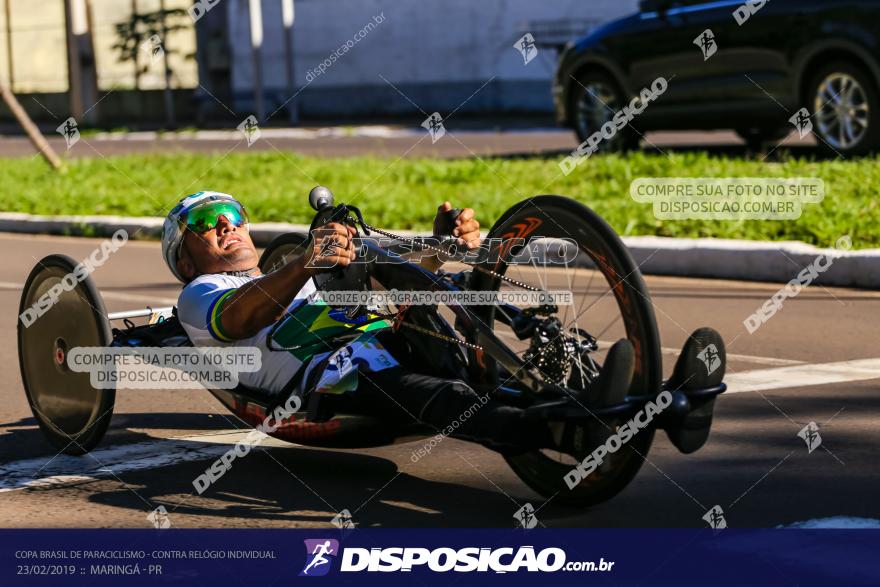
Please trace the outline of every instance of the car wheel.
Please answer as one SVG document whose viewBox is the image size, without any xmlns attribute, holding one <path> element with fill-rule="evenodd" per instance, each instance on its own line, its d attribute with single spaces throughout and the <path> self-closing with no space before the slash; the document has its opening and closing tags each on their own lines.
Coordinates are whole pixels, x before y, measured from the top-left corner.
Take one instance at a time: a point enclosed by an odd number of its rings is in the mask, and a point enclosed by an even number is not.
<svg viewBox="0 0 880 587">
<path fill-rule="evenodd" d="M 585 141 L 594 133 L 600 130 L 604 124 L 611 122 L 614 116 L 623 106 L 625 102 L 623 94 L 614 80 L 609 76 L 600 72 L 587 72 L 575 80 L 572 98 L 572 119 L 576 135 L 581 143 Z M 639 136 L 630 125 L 617 132 L 612 139 L 603 139 L 599 145 L 600 151 L 619 151 L 637 148 Z"/>
<path fill-rule="evenodd" d="M 816 135 L 819 149 L 829 155 L 857 155 L 866 154 L 880 143 L 880 102 L 873 78 L 862 69 L 846 62 L 834 62 L 823 66 L 814 73 L 808 86 L 805 101 L 812 111 L 813 131 Z"/>
<path fill-rule="evenodd" d="M 736 129 L 736 133 L 746 144 L 749 151 L 759 152 L 771 145 L 785 139 L 792 130 L 792 127 L 772 128 L 751 127 L 753 128 L 742 128 Z"/>
</svg>

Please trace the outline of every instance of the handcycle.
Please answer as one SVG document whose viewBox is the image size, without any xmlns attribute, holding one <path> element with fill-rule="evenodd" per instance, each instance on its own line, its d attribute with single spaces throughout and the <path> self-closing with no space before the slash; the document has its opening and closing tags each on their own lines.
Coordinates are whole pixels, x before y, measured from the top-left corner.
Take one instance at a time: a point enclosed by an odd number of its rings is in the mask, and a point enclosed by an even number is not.
<svg viewBox="0 0 880 587">
<path fill-rule="evenodd" d="M 497 220 L 486 236 L 489 248 L 476 260 L 454 252 L 452 242 L 405 237 L 366 224 L 358 207 L 334 203 L 332 193 L 319 186 L 309 196 L 316 213 L 311 227 L 335 220 L 356 227 L 359 256 L 370 260 L 327 274 L 318 287 L 327 291 L 381 288 L 405 291 L 504 293 L 514 291 L 546 292 L 558 286 L 577 293 L 581 300 L 561 307 L 551 300 L 524 308 L 510 303 L 406 305 L 384 309 L 346 307 L 346 311 L 383 317 L 425 357 L 425 369 L 451 374 L 491 397 L 525 409 L 526 417 L 577 423 L 597 447 L 622 424 L 667 390 L 673 397 L 667 408 L 619 449 L 604 456 L 602 465 L 571 488 L 563 478 L 580 460 L 548 449 L 504 453 L 504 458 L 523 482 L 540 494 L 566 504 L 586 507 L 612 498 L 632 480 L 649 453 L 656 431 L 663 429 L 681 452 L 690 453 L 704 445 L 708 434 L 716 397 L 727 388 L 722 381 L 704 387 L 687 386 L 681 377 L 663 380 L 659 336 L 650 296 L 637 265 L 614 230 L 591 209 L 571 199 L 553 195 L 534 196 L 514 205 Z M 87 373 L 73 372 L 67 365 L 68 352 L 75 347 L 181 347 L 192 346 L 172 307 L 140 309 L 108 313 L 92 278 L 85 275 L 73 288 L 60 290 L 55 303 L 29 327 L 18 324 L 19 363 L 26 395 L 38 425 L 51 443 L 66 454 L 84 454 L 99 444 L 111 421 L 116 390 L 93 388 Z M 417 422 L 391 425 L 379 417 L 346 411 L 343 403 L 327 411 L 314 393 L 306 405 L 270 432 L 273 437 L 308 446 L 336 448 L 365 448 L 410 441 L 439 432 Z M 607 406 L 591 394 L 612 340 L 629 339 L 634 353 L 634 370 L 626 398 Z M 240 385 L 233 389 L 208 389 L 231 413 L 255 428 L 285 399 Z M 47 255 L 33 268 L 22 291 L 20 314 L 76 269 L 77 263 L 66 255 Z M 291 232 L 273 239 L 260 257 L 261 272 L 267 273 L 307 252 L 310 234 Z M 406 257 L 413 251 L 444 254 L 451 262 L 431 272 Z M 331 348 L 346 340 L 347 333 L 320 342 Z"/>
</svg>

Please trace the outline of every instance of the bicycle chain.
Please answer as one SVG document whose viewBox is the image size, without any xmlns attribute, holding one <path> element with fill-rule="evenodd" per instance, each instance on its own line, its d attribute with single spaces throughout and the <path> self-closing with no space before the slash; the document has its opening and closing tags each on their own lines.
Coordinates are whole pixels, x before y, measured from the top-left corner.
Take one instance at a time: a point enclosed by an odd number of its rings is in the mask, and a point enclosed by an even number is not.
<svg viewBox="0 0 880 587">
<path fill-rule="evenodd" d="M 349 217 L 349 221 L 360 225 L 365 229 L 383 236 L 408 243 L 414 246 L 433 251 L 438 254 L 443 255 L 449 254 L 444 249 L 418 241 L 413 238 L 401 236 L 370 225 L 364 222 Z M 397 323 L 422 334 L 436 338 L 445 342 L 458 345 L 476 351 L 483 351 L 484 347 L 454 337 L 442 334 L 400 319 Z M 533 292 L 546 292 L 546 290 L 525 283 L 481 266 L 460 260 L 460 262 L 474 269 L 511 284 Z M 545 345 L 534 355 L 528 358 L 525 362 L 530 363 L 537 359 L 537 363 L 543 363 L 545 353 L 552 345 Z M 395 315 L 400 318 L 402 310 Z M 554 363 L 553 368 L 559 368 Z M 539 371 L 544 372 L 539 365 Z"/>
<path fill-rule="evenodd" d="M 364 227 L 370 231 L 396 240 L 400 240 L 421 248 L 431 250 L 439 254 L 446 255 L 447 251 L 435 246 L 420 242 L 415 239 L 394 234 L 377 228 L 364 223 Z M 527 290 L 537 292 L 546 292 L 542 289 L 525 283 L 476 264 L 458 261 L 474 269 L 492 276 Z M 355 220 L 350 218 L 349 220 Z"/>
<path fill-rule="evenodd" d="M 367 230 L 383 236 L 408 243 L 414 246 L 433 251 L 441 255 L 446 255 L 447 251 L 441 248 L 421 242 L 413 238 L 401 236 L 370 225 L 349 217 L 348 221 L 360 225 Z M 405 326 L 413 330 L 432 337 L 476 351 L 484 351 L 483 347 L 460 339 L 435 332 L 412 323 L 406 322 L 401 320 L 398 324 Z M 475 264 L 459 261 L 475 270 L 488 274 L 501 280 L 530 291 L 539 292 L 546 291 Z"/>
<path fill-rule="evenodd" d="M 438 333 L 412 323 L 403 321 L 400 321 L 399 324 L 420 333 L 435 337 L 445 342 L 459 345 L 472 350 L 479 351 L 484 351 L 483 347 L 457 338 Z"/>
</svg>

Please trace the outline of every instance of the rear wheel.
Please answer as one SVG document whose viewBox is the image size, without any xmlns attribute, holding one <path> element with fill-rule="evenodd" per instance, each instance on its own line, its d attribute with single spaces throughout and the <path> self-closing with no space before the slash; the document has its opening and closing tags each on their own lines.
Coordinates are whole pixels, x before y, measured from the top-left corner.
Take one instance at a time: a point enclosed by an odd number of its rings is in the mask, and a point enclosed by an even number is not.
<svg viewBox="0 0 880 587">
<path fill-rule="evenodd" d="M 572 362 L 564 373 L 551 361 L 539 367 L 544 377 L 557 378 L 561 384 L 574 388 L 595 377 L 612 343 L 621 338 L 629 338 L 635 350 L 635 373 L 628 395 L 654 398 L 660 389 L 662 369 L 657 328 L 650 297 L 637 266 L 613 229 L 591 210 L 578 202 L 558 196 L 537 196 L 516 205 L 502 216 L 488 234 L 492 248 L 499 258 L 496 264 L 492 258 L 482 267 L 544 290 L 568 290 L 576 294 L 574 304 L 560 308 L 556 316 L 562 333 L 580 342 L 585 333 L 596 339 L 596 350 L 580 361 Z M 555 451 L 541 450 L 505 457 L 518 476 L 533 489 L 545 497 L 556 496 L 555 501 L 581 506 L 593 505 L 611 498 L 630 482 L 640 467 L 652 443 L 654 429 L 647 427 L 617 452 L 606 457 L 605 464 L 569 491 L 563 476 L 573 468 L 576 459 Z M 474 307 L 483 322 L 524 360 L 536 364 L 533 344 L 528 340 L 520 340 L 510 327 L 497 320 L 499 307 Z M 490 358 L 477 355 L 472 359 L 482 371 L 477 375 L 492 385 L 510 384 L 511 375 L 501 371 Z M 479 290 L 522 290 L 516 286 L 480 271 L 474 271 L 470 287 Z M 598 420 L 585 427 L 588 433 L 608 434 L 621 422 L 604 423 Z M 527 239 L 529 247 L 508 246 L 513 238 Z"/>
<path fill-rule="evenodd" d="M 18 333 L 19 362 L 24 389 L 34 416 L 47 438 L 57 449 L 72 455 L 84 454 L 97 445 L 107 430 L 115 403 L 115 391 L 111 389 L 97 389 L 91 385 L 89 373 L 74 372 L 67 366 L 67 356 L 70 350 L 79 347 L 100 347 L 109 345 L 112 337 L 102 300 L 91 278 L 87 277 L 68 290 L 64 288 L 65 276 L 72 276 L 65 281 L 69 288 L 77 263 L 65 255 L 51 255 L 39 261 L 30 274 L 23 289 L 19 312 Z M 58 292 L 57 302 L 51 303 L 50 291 Z M 37 309 L 49 307 L 37 317 Z M 27 321 L 20 317 L 27 311 Z"/>
</svg>

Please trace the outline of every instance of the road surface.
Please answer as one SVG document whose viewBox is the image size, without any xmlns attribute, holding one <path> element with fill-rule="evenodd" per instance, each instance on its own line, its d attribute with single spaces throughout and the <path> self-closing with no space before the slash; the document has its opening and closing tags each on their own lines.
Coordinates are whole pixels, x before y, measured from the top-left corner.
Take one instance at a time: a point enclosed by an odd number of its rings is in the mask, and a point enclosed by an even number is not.
<svg viewBox="0 0 880 587">
<path fill-rule="evenodd" d="M 8 370 L 0 386 L 0 527 L 151 527 L 147 514 L 164 505 L 174 527 L 322 527 L 345 508 L 360 527 L 514 527 L 514 512 L 531 502 L 541 524 L 550 527 L 701 527 L 706 510 L 720 504 L 729 527 L 773 526 L 835 516 L 880 518 L 875 450 L 880 439 L 880 347 L 880 293 L 809 287 L 751 336 L 742 324 L 780 285 L 658 277 L 648 278 L 662 338 L 666 374 L 689 331 L 706 324 L 719 329 L 728 344 L 731 391 L 719 400 L 710 443 L 695 455 L 681 456 L 661 432 L 635 481 L 613 500 L 589 510 L 573 510 L 544 500 L 522 484 L 497 454 L 478 446 L 447 438 L 415 464 L 410 457 L 422 442 L 365 450 L 323 450 L 268 441 L 241 460 L 201 497 L 195 493 L 191 481 L 247 431 L 205 391 L 119 391 L 110 432 L 90 457 L 59 456 L 41 436 L 26 402 L 17 368 L 16 317 L 21 285 L 38 259 L 57 251 L 81 260 L 97 246 L 99 240 L 56 237 L 0 235 L 0 312 L 7 317 L 0 325 L 0 358 Z M 130 242 L 93 274 L 110 311 L 173 303 L 179 290 L 162 263 L 157 243 Z M 798 432 L 810 422 L 818 423 L 822 444 L 810 454 Z"/>
<path fill-rule="evenodd" d="M 262 151 L 295 152 L 302 155 L 326 157 L 351 157 L 368 155 L 387 158 L 418 157 L 444 158 L 545 156 L 556 157 L 567 155 L 578 146 L 573 131 L 557 128 L 459 128 L 451 121 L 446 134 L 434 141 L 424 129 L 393 126 L 334 127 L 305 129 L 266 129 L 250 146 L 242 134 L 234 130 L 211 130 L 194 133 L 159 134 L 152 132 L 85 135 L 68 147 L 63 138 L 54 134 L 47 134 L 48 141 L 59 154 L 71 158 L 107 157 L 141 153 L 172 154 L 182 152 L 215 153 Z M 642 141 L 643 151 L 659 153 L 696 149 L 734 156 L 746 156 L 747 152 L 741 140 L 731 131 L 694 132 L 648 132 Z M 800 141 L 794 133 L 784 143 L 784 148 L 773 148 L 758 157 L 774 160 L 787 151 L 797 155 L 814 155 L 815 141 L 809 136 Z M 33 147 L 25 137 L 5 136 L 0 141 L 0 157 L 37 157 Z"/>
</svg>

